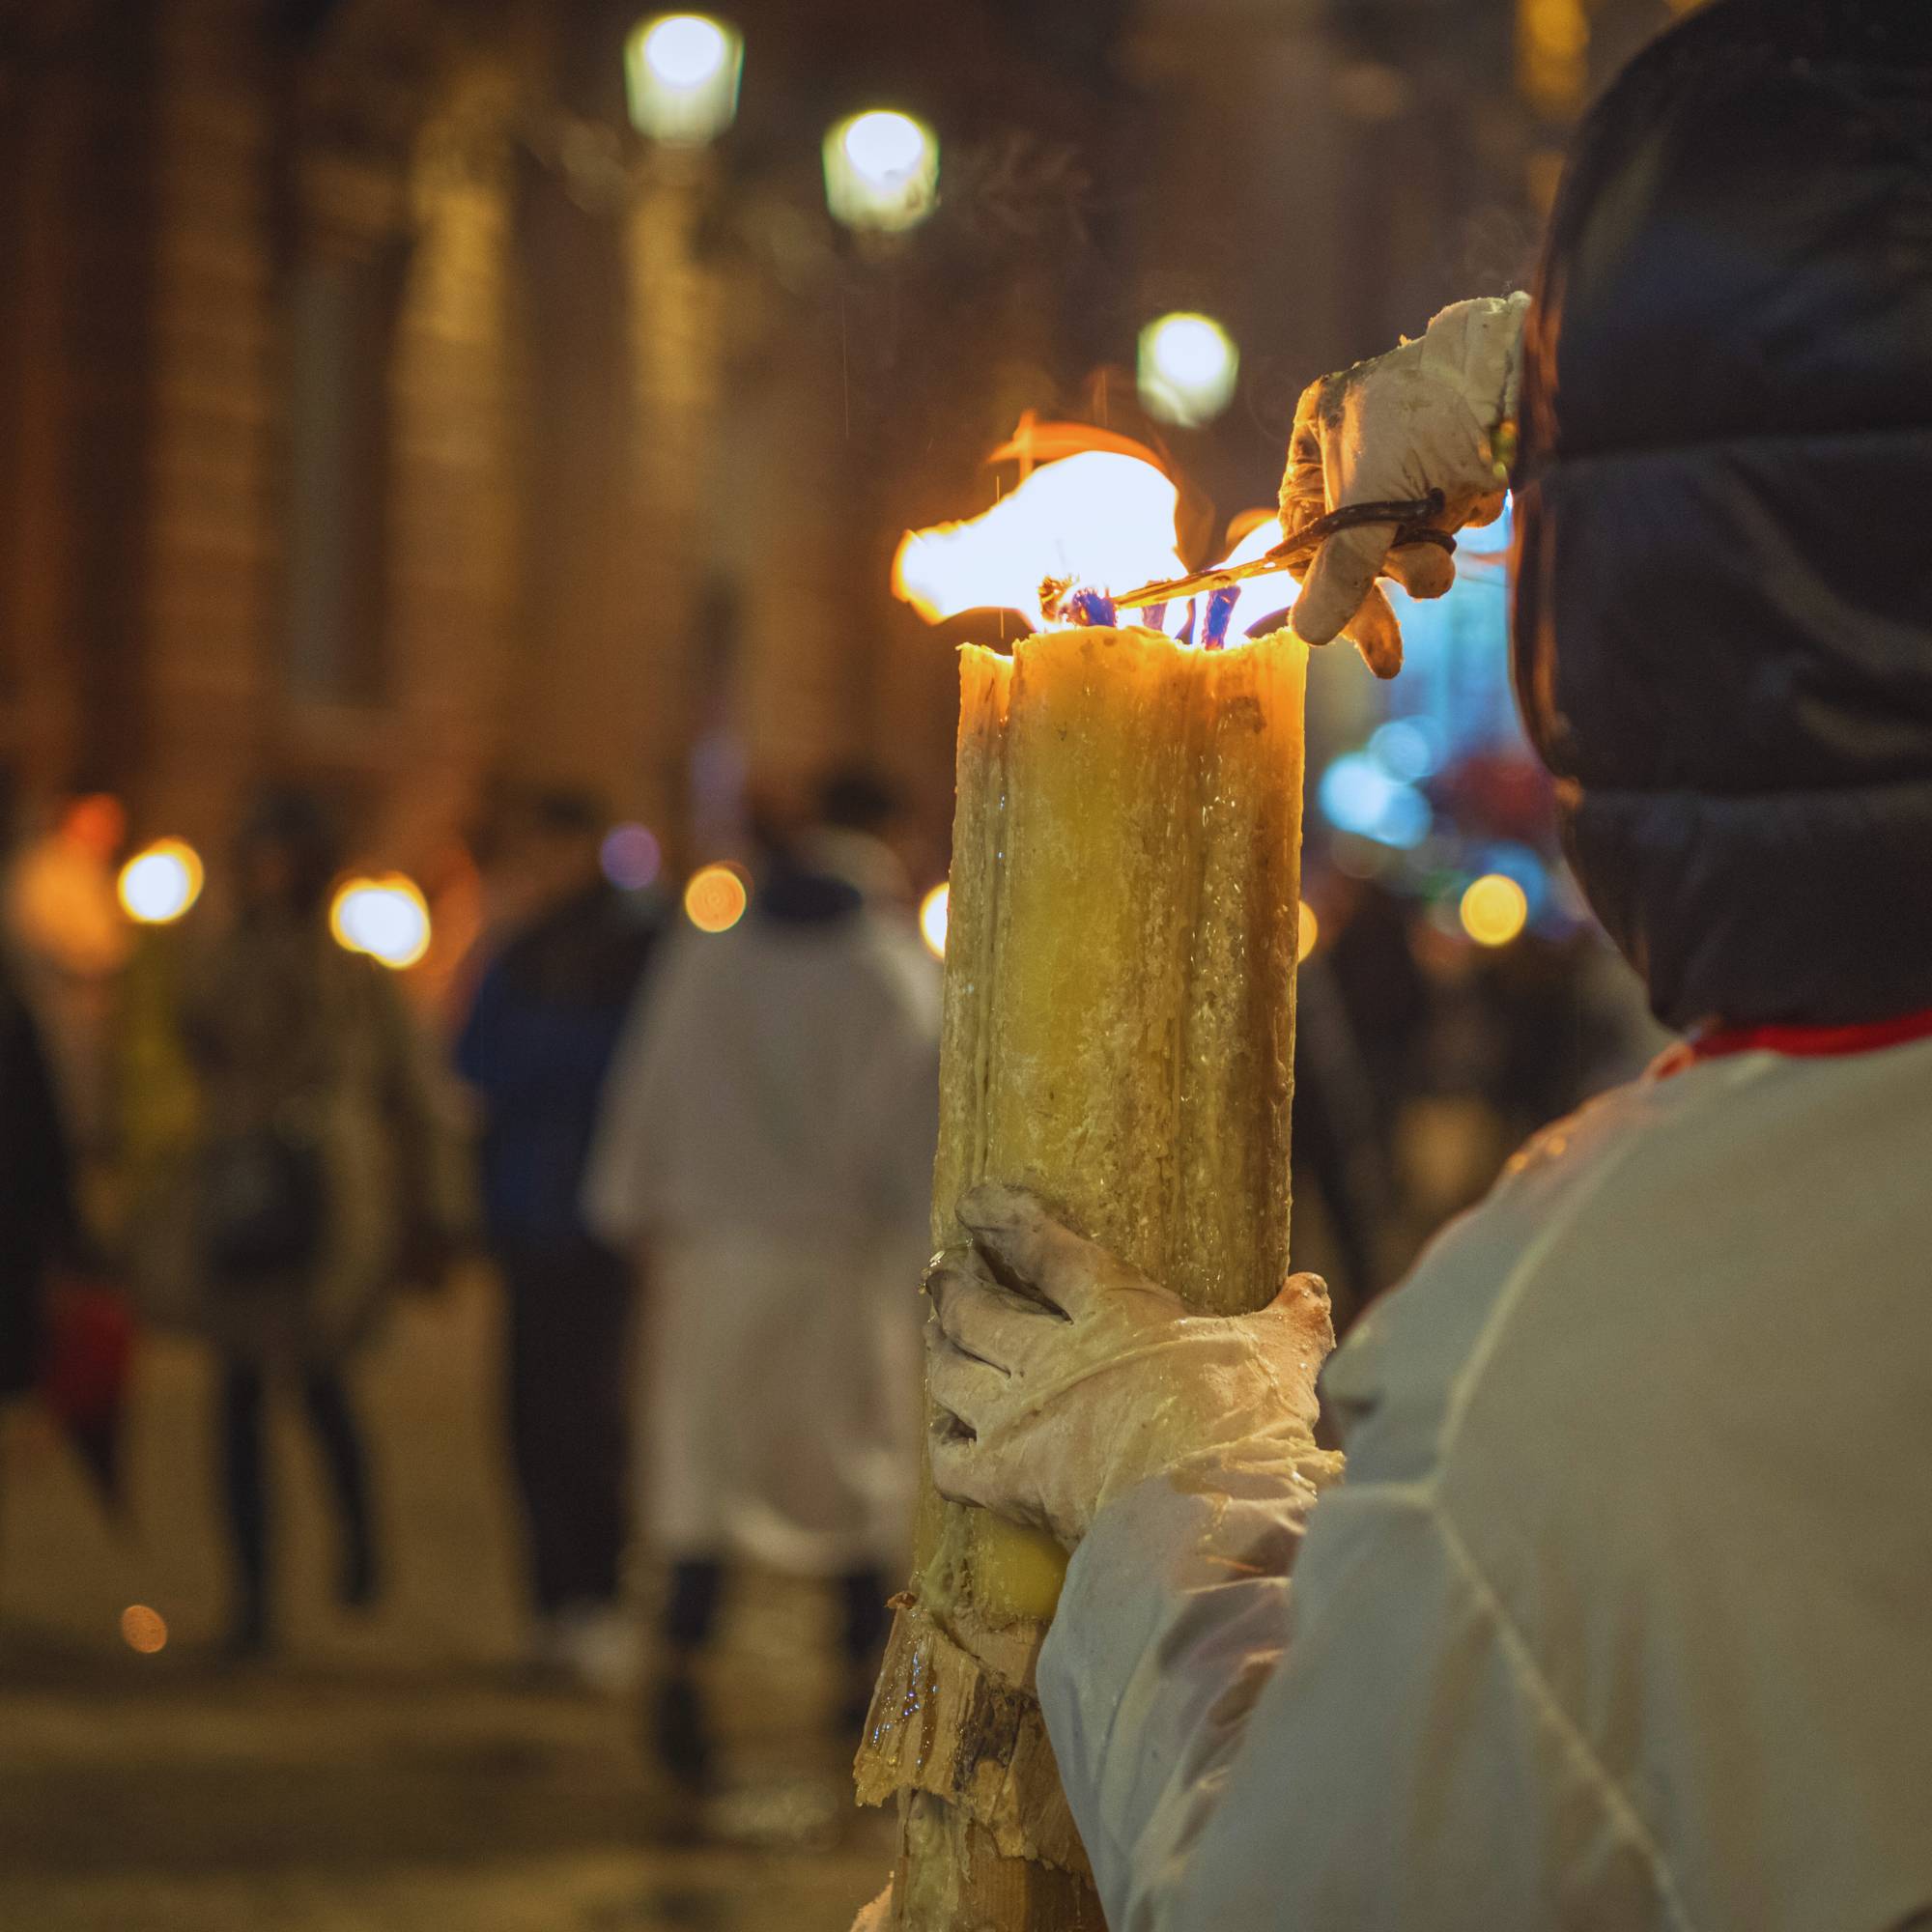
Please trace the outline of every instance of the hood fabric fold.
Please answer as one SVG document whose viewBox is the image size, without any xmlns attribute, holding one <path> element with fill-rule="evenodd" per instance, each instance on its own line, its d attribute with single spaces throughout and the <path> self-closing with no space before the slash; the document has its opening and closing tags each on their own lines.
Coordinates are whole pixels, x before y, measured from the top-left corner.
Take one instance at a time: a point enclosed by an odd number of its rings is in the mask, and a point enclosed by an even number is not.
<svg viewBox="0 0 1932 1932">
<path fill-rule="evenodd" d="M 1556 778 L 1564 840 L 1584 891 L 1667 1024 L 1850 1023 L 1932 1006 L 1932 5 L 1925 0 L 1719 0 L 1639 54 L 1588 118 L 1555 210 L 1525 334 L 1512 643 L 1517 694 L 1531 740 Z"/>
</svg>

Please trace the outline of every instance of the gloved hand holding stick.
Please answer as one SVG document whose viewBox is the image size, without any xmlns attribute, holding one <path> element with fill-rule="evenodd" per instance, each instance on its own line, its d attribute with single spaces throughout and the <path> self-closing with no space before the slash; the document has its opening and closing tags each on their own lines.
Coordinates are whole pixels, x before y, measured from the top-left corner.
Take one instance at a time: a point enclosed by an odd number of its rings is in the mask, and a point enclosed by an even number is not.
<svg viewBox="0 0 1932 1932">
<path fill-rule="evenodd" d="M 1420 338 L 1310 384 L 1299 400 L 1281 494 L 1281 523 L 1287 541 L 1350 506 L 1392 499 L 1440 498 L 1426 524 L 1443 533 L 1493 522 L 1504 507 L 1527 295 L 1463 300 L 1440 311 Z M 1360 522 L 1327 534 L 1309 562 L 1289 564 L 1303 585 L 1291 618 L 1295 634 L 1312 645 L 1348 636 L 1378 677 L 1392 677 L 1403 662 L 1400 625 L 1377 580 L 1386 575 L 1418 599 L 1441 596 L 1455 580 L 1449 550 L 1415 542 L 1396 522 Z"/>
</svg>

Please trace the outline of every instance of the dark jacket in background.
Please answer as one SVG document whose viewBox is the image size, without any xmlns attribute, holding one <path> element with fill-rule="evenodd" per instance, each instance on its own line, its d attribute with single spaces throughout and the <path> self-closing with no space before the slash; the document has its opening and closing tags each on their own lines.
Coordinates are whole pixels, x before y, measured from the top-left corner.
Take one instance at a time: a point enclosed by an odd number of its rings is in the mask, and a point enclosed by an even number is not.
<svg viewBox="0 0 1932 1932">
<path fill-rule="evenodd" d="M 566 901 L 513 937 L 485 974 L 457 1045 L 457 1070 L 483 1096 L 487 1110 L 482 1154 L 484 1211 L 494 1240 L 521 1244 L 567 1242 L 582 1235 L 579 1197 L 606 1074 L 657 935 L 657 923 L 622 895 L 601 884 Z"/>
<path fill-rule="evenodd" d="M 1514 613 L 1515 679 L 1529 733 L 1557 779 L 1565 838 L 1587 895 L 1668 1023 L 1861 1022 L 1932 1006 L 1932 553 L 1924 529 L 1932 493 L 1932 7 L 1919 0 L 1719 0 L 1638 56 L 1589 118 L 1556 210 L 1525 338 Z"/>
<path fill-rule="evenodd" d="M 11 980 L 0 976 L 0 1398 L 34 1387 L 39 1365 L 47 1268 L 75 1238 L 77 1228 L 68 1139 L 46 1061 L 33 1018 Z"/>
</svg>

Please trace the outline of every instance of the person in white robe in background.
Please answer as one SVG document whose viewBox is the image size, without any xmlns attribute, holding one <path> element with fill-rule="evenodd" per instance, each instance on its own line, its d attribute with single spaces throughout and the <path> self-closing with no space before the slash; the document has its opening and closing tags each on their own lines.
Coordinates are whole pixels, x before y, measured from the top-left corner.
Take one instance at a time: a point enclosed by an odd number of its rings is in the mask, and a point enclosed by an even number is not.
<svg viewBox="0 0 1932 1932">
<path fill-rule="evenodd" d="M 586 1216 L 600 1236 L 641 1253 L 646 1293 L 641 1402 L 645 1542 L 670 1567 L 664 1666 L 654 1697 L 654 1742 L 667 1770 L 695 1790 L 712 1777 L 710 1727 L 695 1666 L 714 1632 L 727 1563 L 736 1558 L 836 1582 L 843 1595 L 847 1686 L 839 1719 L 862 1722 L 885 1618 L 886 1575 L 905 1561 L 918 1460 L 919 1313 L 903 1287 L 923 1254 L 937 1112 L 939 977 L 904 905 L 904 872 L 885 843 L 851 824 L 813 831 L 763 870 L 747 916 L 724 933 L 680 932 L 644 987 L 611 1078 L 586 1179 Z M 828 787 L 845 819 L 870 820 L 866 786 Z"/>
</svg>

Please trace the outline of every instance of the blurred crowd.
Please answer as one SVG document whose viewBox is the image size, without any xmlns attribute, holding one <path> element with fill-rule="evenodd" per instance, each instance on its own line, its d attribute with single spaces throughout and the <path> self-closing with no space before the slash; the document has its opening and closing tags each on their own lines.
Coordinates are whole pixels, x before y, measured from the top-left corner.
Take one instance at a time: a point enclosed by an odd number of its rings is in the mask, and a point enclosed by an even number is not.
<svg viewBox="0 0 1932 1932">
<path fill-rule="evenodd" d="M 703 917 L 641 872 L 594 797 L 527 787 L 495 795 L 437 909 L 443 942 L 419 972 L 392 971 L 332 918 L 347 853 L 326 804 L 290 788 L 255 800 L 190 918 L 136 923 L 116 890 L 128 828 L 112 795 L 84 790 L 14 838 L 4 876 L 0 1005 L 0 1402 L 36 1401 L 55 1418 L 110 1500 L 121 1479 L 118 1417 L 142 1331 L 159 1325 L 196 1335 L 217 1364 L 209 1441 L 233 1570 L 226 1655 L 245 1661 L 276 1647 L 276 1502 L 264 1423 L 272 1404 L 300 1413 L 334 1509 L 340 1605 L 375 1614 L 388 1569 L 355 1371 L 396 1301 L 487 1264 L 503 1300 L 501 1430 L 524 1535 L 530 1670 L 640 1703 L 646 1747 L 679 1787 L 702 1794 L 718 1776 L 705 1667 L 733 1577 L 750 1567 L 821 1579 L 837 1605 L 839 1690 L 827 1723 L 857 1733 L 909 1541 L 918 1446 L 920 1272 L 936 1119 L 941 968 L 915 910 L 929 867 L 891 789 L 867 771 L 828 773 L 807 801 L 754 810 L 728 917 Z M 1301 968 L 1294 1133 L 1297 1261 L 1326 1275 L 1344 1327 L 1536 1127 L 1629 1072 L 1655 1045 L 1628 979 L 1587 931 L 1486 948 L 1375 881 L 1317 869 L 1307 888 L 1319 938 Z"/>
</svg>

